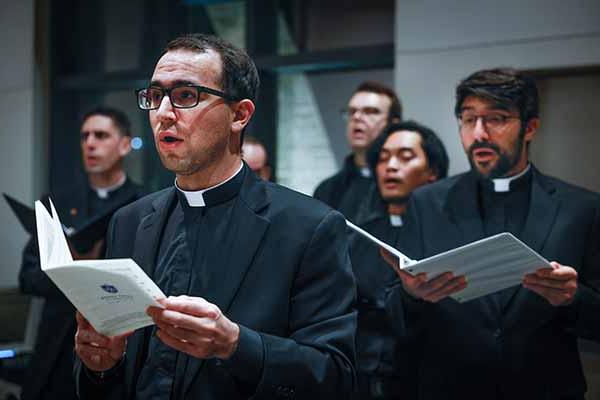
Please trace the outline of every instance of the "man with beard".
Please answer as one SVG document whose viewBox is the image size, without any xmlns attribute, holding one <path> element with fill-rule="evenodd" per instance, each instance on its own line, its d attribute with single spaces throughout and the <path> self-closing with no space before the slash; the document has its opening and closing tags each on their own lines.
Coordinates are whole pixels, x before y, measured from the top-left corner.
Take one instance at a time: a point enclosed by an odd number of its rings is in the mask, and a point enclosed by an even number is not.
<svg viewBox="0 0 600 400">
<path fill-rule="evenodd" d="M 366 156 L 368 147 L 379 134 L 386 125 L 392 122 L 400 122 L 402 118 L 402 110 L 400 102 L 394 91 L 378 82 L 367 81 L 360 84 L 351 96 L 347 108 L 343 110 L 342 114 L 347 121 L 346 137 L 353 152 L 345 160 L 341 170 L 319 184 L 314 193 L 314 197 L 322 201 L 341 212 L 349 219 L 354 221 L 356 214 L 365 194 L 373 184 L 373 178 L 367 164 Z"/>
<path fill-rule="evenodd" d="M 159 58 L 148 86 L 137 91 L 138 107 L 147 111 L 162 164 L 177 176 L 173 186 L 148 196 L 117 212 L 109 230 L 107 257 L 132 257 L 169 297 L 162 300 L 163 308 L 152 307 L 147 311 L 156 324 L 127 335 L 108 337 L 101 335 L 79 314 L 75 341 L 77 382 L 81 399 L 249 399 L 289 398 L 308 399 L 348 398 L 354 386 L 355 287 L 348 254 L 344 216 L 320 202 L 257 177 L 242 160 L 243 133 L 254 112 L 259 83 L 257 68 L 246 52 L 217 37 L 193 33 L 172 40 Z"/>
<path fill-rule="evenodd" d="M 87 182 L 81 185 L 69 185 L 67 189 L 51 193 L 51 197 L 62 222 L 68 230 L 77 230 L 93 220 L 140 197 L 141 188 L 128 179 L 123 168 L 123 159 L 130 151 L 131 130 L 129 119 L 122 111 L 109 107 L 97 107 L 84 115 L 79 135 L 83 165 L 86 174 Z M 32 360 L 26 373 L 22 396 L 23 400 L 46 399 L 76 399 L 75 386 L 72 376 L 73 364 L 73 337 L 75 333 L 75 310 L 69 301 L 40 268 L 37 240 L 34 236 L 28 243 L 24 251 L 19 278 L 20 288 L 24 293 L 42 297 L 45 301 Z M 101 239 L 88 249 L 71 247 L 73 259 L 96 259 L 104 257 L 104 240 Z"/>
<path fill-rule="evenodd" d="M 577 349 L 577 337 L 600 340 L 600 264 L 600 196 L 543 174 L 530 163 L 527 152 L 540 126 L 537 87 L 532 79 L 512 69 L 494 69 L 475 72 L 457 86 L 455 111 L 463 146 L 471 164 L 471 171 L 417 190 L 409 202 L 405 229 L 398 245 L 409 257 L 421 259 L 500 232 L 510 232 L 551 262 L 552 268 L 544 268 L 525 276 L 522 284 L 460 304 L 447 296 L 469 285 L 464 277 L 446 273 L 432 279 L 423 274 L 415 276 L 400 272 L 398 283 L 391 288 L 387 300 L 390 315 L 397 328 L 418 347 L 419 360 L 412 366 L 418 372 L 418 399 L 584 399 L 586 385 Z"/>
<path fill-rule="evenodd" d="M 377 237 L 389 243 L 397 243 L 403 224 L 402 218 L 406 210 L 406 204 L 411 194 L 416 188 L 446 177 L 448 168 L 448 157 L 442 143 L 432 130 L 415 122 L 409 121 L 389 125 L 373 143 L 367 154 L 368 164 L 375 177 L 376 185 L 367 193 L 356 218 L 356 224 Z M 352 233 L 350 244 L 351 261 L 357 282 L 358 294 L 357 369 L 359 392 L 358 399 L 413 399 L 414 377 L 411 361 L 411 347 L 399 342 L 386 315 L 385 306 L 385 287 L 393 281 L 395 274 L 385 263 L 379 254 L 378 247 L 358 234 Z M 395 354 L 401 356 L 396 362 Z"/>
</svg>

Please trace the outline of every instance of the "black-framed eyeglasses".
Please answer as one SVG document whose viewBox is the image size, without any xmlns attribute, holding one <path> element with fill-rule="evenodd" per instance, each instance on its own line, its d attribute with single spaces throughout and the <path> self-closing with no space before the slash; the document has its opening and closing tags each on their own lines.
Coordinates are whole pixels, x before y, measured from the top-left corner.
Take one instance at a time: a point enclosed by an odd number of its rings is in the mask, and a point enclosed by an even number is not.
<svg viewBox="0 0 600 400">
<path fill-rule="evenodd" d="M 493 114 L 479 115 L 468 113 L 462 113 L 457 116 L 458 123 L 460 129 L 470 131 L 474 129 L 479 119 L 481 119 L 482 123 L 486 130 L 493 132 L 501 130 L 507 123 L 510 119 L 520 119 L 519 116 L 500 114 Z"/>
<path fill-rule="evenodd" d="M 157 87 L 152 87 L 137 89 L 136 92 L 138 107 L 143 110 L 153 110 L 158 109 L 165 95 L 169 98 L 171 105 L 175 108 L 192 108 L 198 105 L 202 93 L 211 94 L 225 99 L 229 101 L 236 101 L 240 99 L 227 94 L 221 91 L 203 86 L 195 85 L 179 85 L 168 89 Z"/>
</svg>

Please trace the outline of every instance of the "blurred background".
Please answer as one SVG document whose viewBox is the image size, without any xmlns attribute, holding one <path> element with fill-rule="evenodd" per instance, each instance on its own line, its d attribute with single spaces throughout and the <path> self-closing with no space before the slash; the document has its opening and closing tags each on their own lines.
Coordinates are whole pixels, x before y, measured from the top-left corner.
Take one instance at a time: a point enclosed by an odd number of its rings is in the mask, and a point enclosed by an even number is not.
<svg viewBox="0 0 600 400">
<path fill-rule="evenodd" d="M 478 69 L 505 65 L 526 70 L 537 78 L 540 91 L 542 128 L 531 149 L 533 162 L 546 173 L 600 192 L 600 164 L 596 153 L 600 146 L 600 1 L 596 0 L 446 0 L 380 0 L 358 1 L 332 0 L 127 0 L 0 0 L 0 156 L 0 189 L 29 205 L 42 194 L 82 178 L 78 134 L 82 114 L 96 104 L 106 104 L 124 109 L 132 121 L 136 150 L 128 157 L 126 167 L 130 176 L 150 192 L 171 185 L 174 177 L 162 168 L 154 147 L 146 113 L 137 110 L 133 89 L 147 85 L 157 58 L 168 41 L 184 32 L 214 33 L 246 49 L 258 65 L 262 81 L 257 113 L 248 131 L 266 144 L 277 182 L 311 195 L 319 181 L 338 170 L 346 153 L 345 123 L 339 114 L 356 86 L 363 80 L 377 80 L 394 88 L 402 101 L 407 119 L 415 119 L 433 128 L 442 138 L 450 155 L 450 175 L 469 168 L 462 149 L 453 112 L 453 90 L 458 81 Z M 30 303 L 16 294 L 18 267 L 27 236 L 4 201 L 0 201 L 0 342 L 34 340 L 27 333 Z M 600 352 L 590 343 L 583 344 L 592 398 L 600 399 Z"/>
</svg>

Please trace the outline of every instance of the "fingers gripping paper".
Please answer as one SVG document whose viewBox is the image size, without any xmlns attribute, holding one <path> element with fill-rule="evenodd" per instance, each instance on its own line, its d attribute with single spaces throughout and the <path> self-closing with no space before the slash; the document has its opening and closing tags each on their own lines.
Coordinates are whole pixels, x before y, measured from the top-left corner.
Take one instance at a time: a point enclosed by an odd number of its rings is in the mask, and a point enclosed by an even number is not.
<svg viewBox="0 0 600 400">
<path fill-rule="evenodd" d="M 113 336 L 153 324 L 152 320 L 145 312 L 148 306 L 163 307 L 157 300 L 166 297 L 160 289 L 132 259 L 78 260 L 73 260 L 57 213 L 50 199 L 52 216 L 49 215 L 43 204 L 37 200 L 35 204 L 36 222 L 41 268 L 97 331 L 108 336 Z"/>
<path fill-rule="evenodd" d="M 452 272 L 454 276 L 465 275 L 468 287 L 451 295 L 456 301 L 463 302 L 520 284 L 525 274 L 531 273 L 540 268 L 552 268 L 549 262 L 511 234 L 506 232 L 473 242 L 419 261 L 412 260 L 391 246 L 374 237 L 367 232 L 347 221 L 349 227 L 393 254 L 399 259 L 399 268 L 404 271 L 413 275 L 426 272 L 428 280 L 446 272 Z"/>
</svg>

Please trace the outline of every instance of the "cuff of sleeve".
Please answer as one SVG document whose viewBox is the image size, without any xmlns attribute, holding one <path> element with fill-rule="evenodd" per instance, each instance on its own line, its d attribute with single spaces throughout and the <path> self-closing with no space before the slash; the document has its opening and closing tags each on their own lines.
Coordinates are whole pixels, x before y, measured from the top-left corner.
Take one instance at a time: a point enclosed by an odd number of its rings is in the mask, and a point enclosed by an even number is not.
<svg viewBox="0 0 600 400">
<path fill-rule="evenodd" d="M 595 340 L 600 340 L 600 330 L 597 329 L 597 316 L 600 309 L 600 292 L 599 292 L 592 288 L 580 283 L 573 303 L 577 325 L 578 335 L 584 338 Z"/>
<path fill-rule="evenodd" d="M 237 349 L 229 359 L 223 360 L 222 364 L 229 369 L 234 376 L 242 382 L 247 385 L 257 386 L 262 376 L 264 360 L 263 342 L 260 334 L 239 324 L 240 331 Z"/>
</svg>

